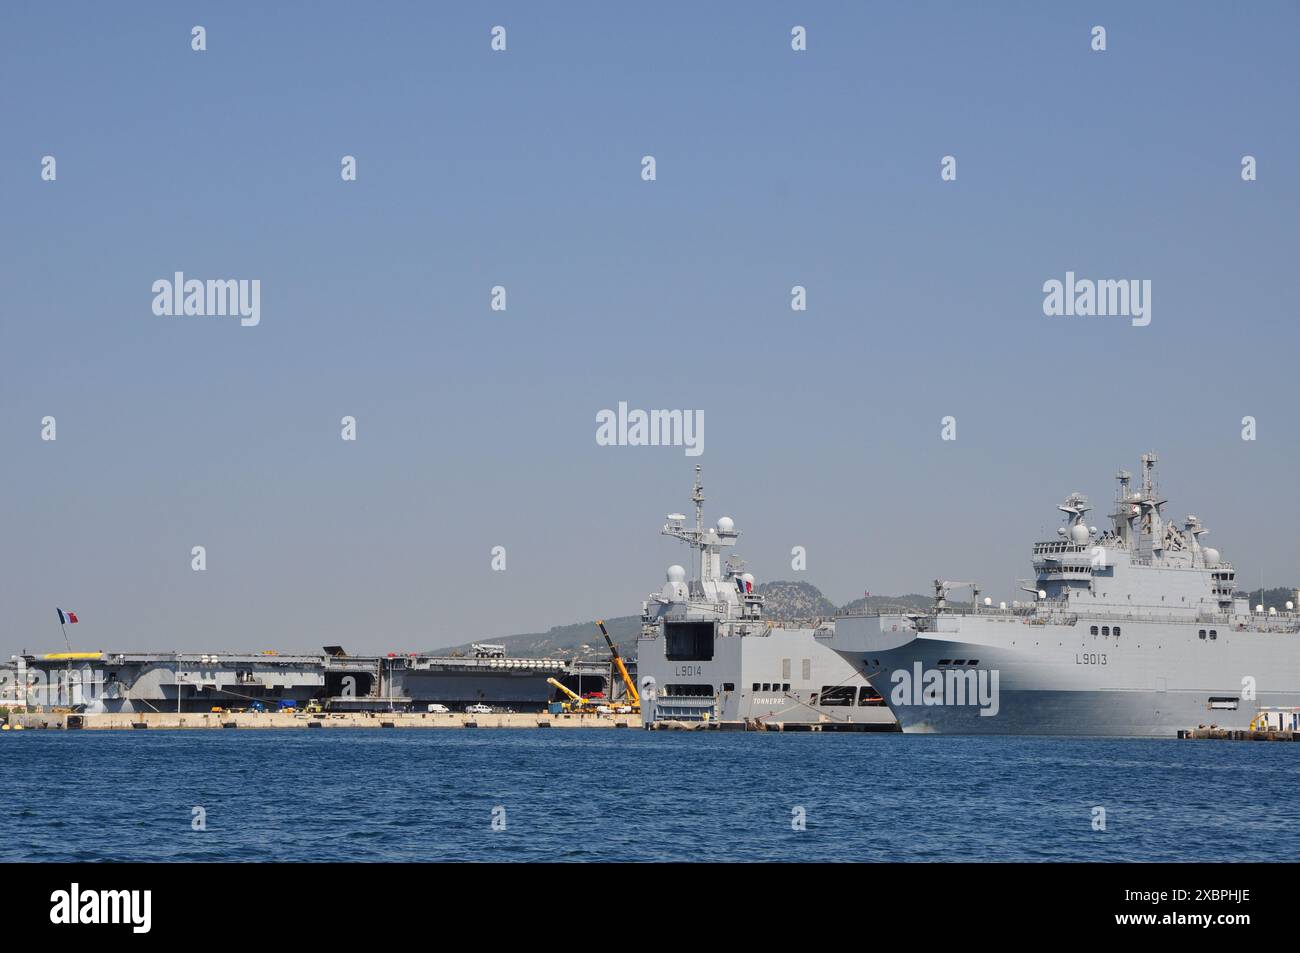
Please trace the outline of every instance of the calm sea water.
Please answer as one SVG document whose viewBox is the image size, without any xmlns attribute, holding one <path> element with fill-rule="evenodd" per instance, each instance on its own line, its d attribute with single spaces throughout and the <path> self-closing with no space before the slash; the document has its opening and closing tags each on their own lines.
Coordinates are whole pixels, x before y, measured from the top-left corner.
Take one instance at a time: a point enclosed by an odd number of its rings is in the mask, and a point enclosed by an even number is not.
<svg viewBox="0 0 1300 953">
<path fill-rule="evenodd" d="M 743 733 L 687 734 L 597 730 L 105 732 L 30 731 L 0 735 L 0 860 L 669 860 L 812 861 L 1061 860 L 1296 860 L 1300 855 L 1300 744 Z M 195 806 L 206 809 L 206 832 L 190 828 Z M 1106 808 L 1106 831 L 1093 831 L 1093 807 Z M 796 808 L 802 808 L 806 830 L 793 830 Z"/>
</svg>

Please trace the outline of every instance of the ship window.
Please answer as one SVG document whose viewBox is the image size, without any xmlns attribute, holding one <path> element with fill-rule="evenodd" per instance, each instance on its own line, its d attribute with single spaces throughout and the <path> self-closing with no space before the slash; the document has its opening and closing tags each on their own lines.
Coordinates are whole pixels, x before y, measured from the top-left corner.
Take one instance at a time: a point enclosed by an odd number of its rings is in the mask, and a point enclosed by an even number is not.
<svg viewBox="0 0 1300 953">
<path fill-rule="evenodd" d="M 856 693 L 854 686 L 824 686 L 821 694 L 823 707 L 840 706 L 853 706 Z"/>
<path fill-rule="evenodd" d="M 792 686 L 788 683 L 782 683 L 782 691 L 789 692 Z"/>
<path fill-rule="evenodd" d="M 953 665 L 966 665 L 966 659 L 958 659 L 953 661 Z"/>
<path fill-rule="evenodd" d="M 1209 636 L 1211 640 L 1217 640 L 1217 630 L 1211 630 Z"/>
<path fill-rule="evenodd" d="M 1206 630 L 1203 629 L 1198 631 L 1198 637 L 1202 640 L 1206 638 L 1207 634 Z"/>
<path fill-rule="evenodd" d="M 771 683 L 762 683 L 762 691 L 766 692 L 771 690 Z"/>
<path fill-rule="evenodd" d="M 940 659 L 937 664 L 941 666 L 952 664 L 950 659 Z"/>
<path fill-rule="evenodd" d="M 1102 636 L 1110 636 L 1110 626 L 1102 626 Z"/>
<path fill-rule="evenodd" d="M 1113 628 L 1113 636 L 1117 638 L 1121 635 L 1121 628 L 1117 626 Z"/>
<path fill-rule="evenodd" d="M 1090 634 L 1094 636 L 1098 634 L 1098 626 L 1094 625 L 1090 628 Z"/>
<path fill-rule="evenodd" d="M 760 683 L 753 683 L 752 691 L 756 692 L 760 691 Z"/>
<path fill-rule="evenodd" d="M 734 683 L 723 683 L 723 691 L 728 692 L 732 692 L 736 689 Z"/>
<path fill-rule="evenodd" d="M 979 659 L 973 659 L 968 661 L 968 665 L 973 666 L 977 666 L 979 663 Z"/>
<path fill-rule="evenodd" d="M 858 706 L 877 705 L 883 703 L 883 697 L 870 686 L 864 686 L 859 689 L 858 698 Z"/>
</svg>

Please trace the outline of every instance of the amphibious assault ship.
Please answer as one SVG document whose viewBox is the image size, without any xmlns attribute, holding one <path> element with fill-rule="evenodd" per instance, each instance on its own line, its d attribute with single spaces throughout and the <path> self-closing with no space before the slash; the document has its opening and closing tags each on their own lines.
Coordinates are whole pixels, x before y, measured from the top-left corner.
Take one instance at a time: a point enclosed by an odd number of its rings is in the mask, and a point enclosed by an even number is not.
<svg viewBox="0 0 1300 953">
<path fill-rule="evenodd" d="M 969 611 L 949 608 L 945 596 L 952 583 L 936 582 L 935 606 L 931 612 L 844 616 L 821 638 L 868 676 L 907 732 L 1164 736 L 1202 725 L 1247 729 L 1258 708 L 1300 706 L 1300 621 L 1292 604 L 1266 609 L 1236 595 L 1236 570 L 1213 548 L 1200 543 L 1207 530 L 1196 516 L 1188 516 L 1181 528 L 1165 518 L 1155 475 L 1156 453 L 1143 454 L 1140 486 L 1133 488 L 1131 472 L 1120 470 L 1112 528 L 1102 532 L 1087 524 L 1088 499 L 1076 492 L 1057 507 L 1065 516 L 1056 538 L 1035 543 L 1031 554 L 1037 579 L 1025 604 L 980 604 L 978 587 Z"/>
<path fill-rule="evenodd" d="M 643 721 L 705 723 L 739 727 L 818 727 L 822 730 L 898 730 L 896 722 L 878 693 L 855 667 L 818 639 L 819 626 L 830 632 L 831 620 L 795 624 L 764 619 L 764 597 L 754 590 L 754 578 L 736 555 L 722 563 L 722 551 L 735 545 L 740 534 L 731 518 L 723 516 L 713 528 L 704 526 L 701 468 L 697 465 L 692 499 L 695 507 L 695 526 L 688 528 L 685 514 L 670 514 L 661 534 L 679 539 L 691 547 L 693 576 L 680 564 L 668 567 L 666 584 L 642 604 L 642 630 L 638 640 L 638 667 Z"/>
</svg>

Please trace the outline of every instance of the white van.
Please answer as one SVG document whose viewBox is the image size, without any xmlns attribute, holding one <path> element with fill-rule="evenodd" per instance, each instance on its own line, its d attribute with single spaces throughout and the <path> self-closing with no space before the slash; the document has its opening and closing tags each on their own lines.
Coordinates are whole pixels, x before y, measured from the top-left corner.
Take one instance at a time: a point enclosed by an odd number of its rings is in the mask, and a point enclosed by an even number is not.
<svg viewBox="0 0 1300 953">
<path fill-rule="evenodd" d="M 428 705 L 428 713 L 450 713 L 450 709 L 444 705 L 436 703 L 432 703 Z"/>
</svg>

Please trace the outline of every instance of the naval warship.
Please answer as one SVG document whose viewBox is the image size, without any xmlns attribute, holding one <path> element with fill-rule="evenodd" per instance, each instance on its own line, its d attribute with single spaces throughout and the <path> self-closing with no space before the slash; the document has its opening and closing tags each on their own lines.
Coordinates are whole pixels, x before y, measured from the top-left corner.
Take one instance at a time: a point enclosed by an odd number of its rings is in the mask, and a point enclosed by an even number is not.
<svg viewBox="0 0 1300 953">
<path fill-rule="evenodd" d="M 577 693 L 600 690 L 617 700 L 619 687 L 611 681 L 608 664 L 587 661 L 508 657 L 504 646 L 476 642 L 468 655 L 404 654 L 350 655 L 339 646 L 326 646 L 321 654 L 295 655 L 277 653 L 71 652 L 14 655 L 11 666 L 0 668 L 0 705 L 54 707 L 65 706 L 90 713 L 149 712 L 210 712 L 215 709 L 320 707 L 330 711 L 427 711 L 434 704 L 460 711 L 473 704 L 520 712 L 545 710 L 555 695 L 547 679 L 555 679 Z"/>
<path fill-rule="evenodd" d="M 818 637 L 855 665 L 882 694 L 905 732 L 1138 736 L 1173 736 L 1180 729 L 1209 725 L 1246 729 L 1260 707 L 1300 707 L 1300 621 L 1291 602 L 1283 609 L 1254 606 L 1236 594 L 1236 572 L 1217 550 L 1200 542 L 1207 530 L 1196 516 L 1188 516 L 1181 528 L 1165 517 L 1155 475 L 1156 453 L 1141 456 L 1141 485 L 1134 487 L 1131 472 L 1120 470 L 1112 528 L 1101 532 L 1087 523 L 1088 499 L 1076 492 L 1058 506 L 1065 519 L 1055 538 L 1035 543 L 1031 552 L 1036 578 L 1029 601 L 994 607 L 971 583 L 935 582 L 935 606 L 928 612 L 843 616 Z M 948 590 L 971 585 L 975 594 L 968 609 L 948 606 Z"/>
<path fill-rule="evenodd" d="M 685 542 L 691 549 L 692 578 L 682 565 L 669 566 L 665 585 L 642 604 L 642 627 L 637 646 L 643 720 L 648 728 L 658 722 L 710 723 L 721 727 L 796 728 L 897 731 L 899 727 L 879 694 L 855 667 L 817 638 L 820 631 L 830 632 L 831 620 L 794 623 L 765 619 L 764 601 L 742 559 L 733 555 L 723 563 L 722 551 L 735 545 L 740 535 L 732 519 L 723 515 L 712 528 L 704 525 L 701 468 L 696 466 L 693 493 L 695 524 L 688 527 L 685 514 L 670 513 L 661 533 Z"/>
</svg>

